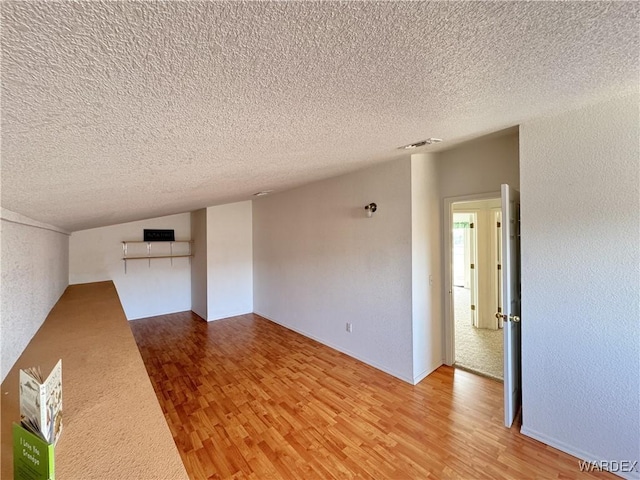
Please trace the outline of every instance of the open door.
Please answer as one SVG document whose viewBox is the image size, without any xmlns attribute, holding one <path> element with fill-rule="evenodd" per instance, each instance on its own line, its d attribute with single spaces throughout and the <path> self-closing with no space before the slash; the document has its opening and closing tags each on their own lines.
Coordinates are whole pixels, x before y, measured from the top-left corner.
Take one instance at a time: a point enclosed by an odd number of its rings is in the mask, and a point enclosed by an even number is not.
<svg viewBox="0 0 640 480">
<path fill-rule="evenodd" d="M 521 330 L 520 325 L 521 303 L 520 294 L 521 290 L 520 279 L 520 203 L 519 192 L 504 184 L 501 187 L 502 213 L 502 264 L 503 284 L 502 311 L 496 313 L 496 317 L 504 319 L 504 402 L 505 426 L 510 428 L 520 407 L 521 397 Z"/>
</svg>

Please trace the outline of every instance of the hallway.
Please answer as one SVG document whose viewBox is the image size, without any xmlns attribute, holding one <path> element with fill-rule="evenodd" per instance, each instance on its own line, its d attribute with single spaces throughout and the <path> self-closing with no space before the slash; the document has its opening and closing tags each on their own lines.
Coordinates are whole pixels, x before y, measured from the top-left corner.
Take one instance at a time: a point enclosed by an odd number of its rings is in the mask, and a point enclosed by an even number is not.
<svg viewBox="0 0 640 480">
<path fill-rule="evenodd" d="M 476 328 L 471 325 L 470 310 L 470 294 L 469 289 L 456 286 L 454 290 L 455 322 L 455 365 L 470 370 L 474 371 L 498 380 L 503 380 L 503 329 L 496 330 Z"/>
</svg>

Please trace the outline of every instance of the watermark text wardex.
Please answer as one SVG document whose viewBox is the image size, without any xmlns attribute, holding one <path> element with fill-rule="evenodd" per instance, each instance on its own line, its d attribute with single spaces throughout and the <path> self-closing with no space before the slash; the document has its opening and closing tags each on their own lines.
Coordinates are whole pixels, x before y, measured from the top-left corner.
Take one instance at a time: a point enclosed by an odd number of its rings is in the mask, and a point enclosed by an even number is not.
<svg viewBox="0 0 640 480">
<path fill-rule="evenodd" d="M 638 461 L 618 460 L 580 461 L 578 463 L 581 472 L 605 471 L 613 473 L 626 473 L 639 472 L 639 465 Z"/>
</svg>

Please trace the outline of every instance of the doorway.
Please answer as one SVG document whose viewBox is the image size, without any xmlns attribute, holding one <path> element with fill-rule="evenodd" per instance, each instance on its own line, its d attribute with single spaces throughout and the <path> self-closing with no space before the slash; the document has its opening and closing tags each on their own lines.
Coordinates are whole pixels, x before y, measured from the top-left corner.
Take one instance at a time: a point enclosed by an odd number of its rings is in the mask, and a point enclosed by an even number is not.
<svg viewBox="0 0 640 480">
<path fill-rule="evenodd" d="M 448 248 L 451 260 L 447 282 L 450 292 L 449 311 L 447 315 L 451 340 L 449 364 L 498 380 L 502 380 L 504 367 L 503 332 L 503 320 L 496 317 L 496 313 L 501 311 L 502 288 L 501 261 L 501 206 L 499 193 L 490 195 L 452 200 L 447 211 L 451 234 Z"/>
</svg>

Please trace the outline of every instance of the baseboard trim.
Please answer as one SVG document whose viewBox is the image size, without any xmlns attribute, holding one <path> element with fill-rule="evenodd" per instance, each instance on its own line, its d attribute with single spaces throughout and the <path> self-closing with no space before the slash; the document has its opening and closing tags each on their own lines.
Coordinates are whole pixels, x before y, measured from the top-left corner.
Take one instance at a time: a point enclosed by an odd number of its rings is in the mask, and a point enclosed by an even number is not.
<svg viewBox="0 0 640 480">
<path fill-rule="evenodd" d="M 133 321 L 137 320 L 150 318 L 160 316 L 173 314 L 186 312 L 190 312 L 192 310 L 188 309 L 181 309 L 179 310 L 163 312 L 159 313 L 147 314 L 141 316 L 137 316 L 129 318 L 127 317 L 128 322 L 129 321 Z M 125 313 L 125 318 L 126 316 L 126 311 Z M 123 309 L 124 311 L 124 306 Z"/>
<path fill-rule="evenodd" d="M 309 333 L 302 330 L 297 329 L 273 319 L 266 315 L 257 311 L 252 312 L 265 319 L 313 340 L 340 352 L 394 377 L 414 386 L 414 382 L 412 378 L 403 376 L 384 367 L 371 360 L 361 356 L 341 347 L 339 347 Z"/>
<path fill-rule="evenodd" d="M 424 371 L 420 374 L 418 376 L 414 376 L 413 383 L 413 385 L 417 385 L 419 383 L 436 370 L 441 366 L 444 364 L 440 364 L 430 370 L 428 369 Z"/>
<path fill-rule="evenodd" d="M 225 314 L 221 316 L 219 315 L 215 315 L 210 318 L 207 318 L 207 322 L 209 322 L 226 319 L 230 318 L 249 314 L 253 313 L 251 310 L 249 311 L 240 311 L 237 313 Z"/>
<path fill-rule="evenodd" d="M 563 442 L 528 428 L 523 425 L 520 430 L 520 433 L 566 453 L 573 456 L 578 460 L 589 462 L 598 462 L 603 460 L 602 458 L 598 458 L 597 456 L 581 450 Z M 640 472 L 609 472 L 622 478 L 629 480 L 640 480 Z M 576 472 L 579 473 L 579 469 L 578 462 L 576 462 Z"/>
</svg>

